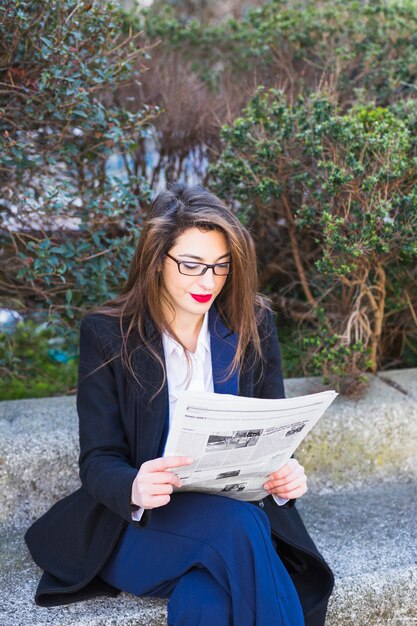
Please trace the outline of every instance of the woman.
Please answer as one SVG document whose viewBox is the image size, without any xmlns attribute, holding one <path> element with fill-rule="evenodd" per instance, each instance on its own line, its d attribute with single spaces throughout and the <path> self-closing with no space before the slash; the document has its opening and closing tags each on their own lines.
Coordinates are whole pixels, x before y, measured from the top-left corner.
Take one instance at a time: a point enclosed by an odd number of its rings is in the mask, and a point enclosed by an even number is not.
<svg viewBox="0 0 417 626">
<path fill-rule="evenodd" d="M 157 196 L 142 232 L 123 294 L 86 317 L 81 324 L 79 380 L 77 402 L 80 424 L 80 489 L 58 503 L 27 531 L 26 540 L 35 562 L 45 570 L 36 592 L 36 603 L 49 606 L 125 590 L 133 594 L 168 597 L 168 623 L 174 626 L 208 625 L 322 626 L 333 581 L 332 574 L 308 534 L 294 506 L 294 500 L 306 491 L 305 472 L 295 459 L 266 479 L 264 500 L 252 503 L 199 493 L 174 493 L 180 483 L 174 469 L 194 462 L 188 457 L 163 458 L 163 449 L 177 398 L 184 388 L 275 399 L 284 395 L 278 341 L 271 313 L 257 293 L 256 262 L 252 238 L 229 209 L 214 195 L 201 187 L 176 184 Z"/>
</svg>

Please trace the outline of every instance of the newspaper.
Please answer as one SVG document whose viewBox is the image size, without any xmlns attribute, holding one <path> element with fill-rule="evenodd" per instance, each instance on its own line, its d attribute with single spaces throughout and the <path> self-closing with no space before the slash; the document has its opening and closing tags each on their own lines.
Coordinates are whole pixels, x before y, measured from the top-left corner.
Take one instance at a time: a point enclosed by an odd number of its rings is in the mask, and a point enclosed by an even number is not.
<svg viewBox="0 0 417 626">
<path fill-rule="evenodd" d="M 296 448 L 320 418 L 338 394 L 334 390 L 287 399 L 262 399 L 204 392 L 185 391 L 179 397 L 164 451 L 164 456 L 190 456 L 195 460 L 191 466 L 175 468 L 175 472 L 180 478 L 183 486 L 177 491 L 197 491 L 227 496 L 241 500 L 260 500 L 268 494 L 263 487 L 269 473 L 276 471 L 288 461 Z"/>
</svg>

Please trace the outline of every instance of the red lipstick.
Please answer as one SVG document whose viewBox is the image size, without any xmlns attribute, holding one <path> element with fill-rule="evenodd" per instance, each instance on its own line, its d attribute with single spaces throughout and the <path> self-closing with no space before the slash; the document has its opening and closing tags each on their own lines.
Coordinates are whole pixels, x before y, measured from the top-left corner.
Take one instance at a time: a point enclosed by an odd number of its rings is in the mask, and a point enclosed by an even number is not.
<svg viewBox="0 0 417 626">
<path fill-rule="evenodd" d="M 197 294 L 192 294 L 193 293 L 190 294 L 193 299 L 200 303 L 205 303 L 209 301 L 212 297 L 212 294 L 203 295 Z"/>
</svg>

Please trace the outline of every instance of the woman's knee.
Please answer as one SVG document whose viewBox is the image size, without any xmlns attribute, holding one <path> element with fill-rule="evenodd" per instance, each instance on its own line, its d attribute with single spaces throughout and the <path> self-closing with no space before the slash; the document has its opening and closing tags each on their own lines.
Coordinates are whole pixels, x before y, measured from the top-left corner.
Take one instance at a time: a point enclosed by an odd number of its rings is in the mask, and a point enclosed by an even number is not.
<svg viewBox="0 0 417 626">
<path fill-rule="evenodd" d="M 222 496 L 201 494 L 186 494 L 191 496 L 200 495 L 206 504 L 204 512 L 205 528 L 209 524 L 217 524 L 222 528 L 226 527 L 239 528 L 243 529 L 247 528 L 250 532 L 253 527 L 259 527 L 270 533 L 270 526 L 268 517 L 262 509 L 249 502 L 245 502 Z"/>
<path fill-rule="evenodd" d="M 213 626 L 229 626 L 231 622 L 231 603 L 229 594 L 213 577 L 206 569 L 194 568 L 180 579 L 171 595 L 168 605 L 168 625 L 173 626 Z"/>
<path fill-rule="evenodd" d="M 243 502 L 218 496 L 218 500 L 226 500 L 226 503 L 220 503 L 218 514 L 218 520 L 220 528 L 224 533 L 228 528 L 232 531 L 238 531 L 241 537 L 246 534 L 248 536 L 255 536 L 259 533 L 266 533 L 270 537 L 270 525 L 268 517 L 262 509 L 248 502 Z"/>
</svg>

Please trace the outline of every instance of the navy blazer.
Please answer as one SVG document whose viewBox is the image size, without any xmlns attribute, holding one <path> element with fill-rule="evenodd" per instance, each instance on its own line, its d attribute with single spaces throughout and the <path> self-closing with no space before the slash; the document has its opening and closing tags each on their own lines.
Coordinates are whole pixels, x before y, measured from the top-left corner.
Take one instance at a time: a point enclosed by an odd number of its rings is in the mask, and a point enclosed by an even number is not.
<svg viewBox="0 0 417 626">
<path fill-rule="evenodd" d="M 129 340 L 135 377 L 127 373 L 120 360 L 121 335 L 118 319 L 91 313 L 82 321 L 80 333 L 80 359 L 77 403 L 80 431 L 80 468 L 81 488 L 57 503 L 28 529 L 25 538 L 34 560 L 44 571 L 35 596 L 36 603 L 45 606 L 67 603 L 105 593 L 114 595 L 119 593 L 97 577 L 128 523 L 140 526 L 146 523 L 146 517 L 139 522 L 132 522 L 130 504 L 131 488 L 139 467 L 147 460 L 157 457 L 166 432 L 165 426 L 168 413 L 168 391 L 161 367 L 149 351 L 150 344 L 163 359 L 162 340 L 150 322 L 146 327 L 146 343 L 141 342 L 138 336 L 132 335 Z M 269 517 L 274 544 L 297 588 L 308 626 L 322 626 L 328 599 L 333 585 L 332 573 L 307 532 L 293 501 L 282 507 L 277 506 L 270 496 L 258 503 Z M 213 306 L 209 314 L 214 392 L 237 394 L 250 397 L 278 398 L 284 396 L 278 339 L 272 313 L 266 312 L 259 326 L 263 358 L 254 362 L 254 352 L 249 346 L 240 372 L 226 379 L 226 374 L 236 350 L 237 336 L 226 326 Z"/>
</svg>

